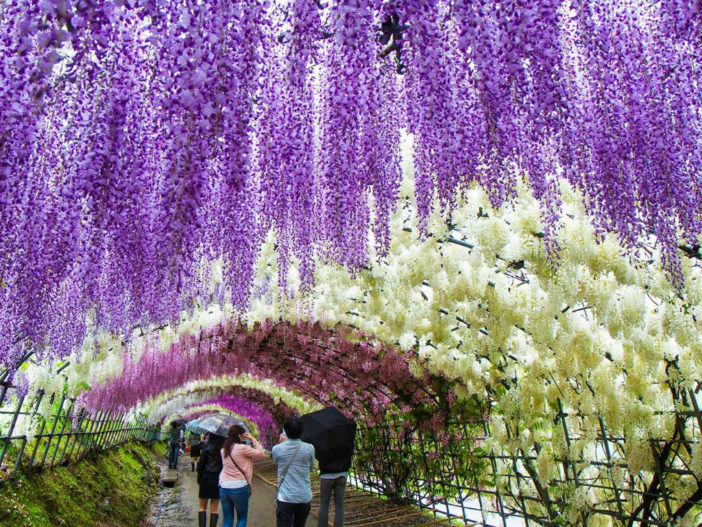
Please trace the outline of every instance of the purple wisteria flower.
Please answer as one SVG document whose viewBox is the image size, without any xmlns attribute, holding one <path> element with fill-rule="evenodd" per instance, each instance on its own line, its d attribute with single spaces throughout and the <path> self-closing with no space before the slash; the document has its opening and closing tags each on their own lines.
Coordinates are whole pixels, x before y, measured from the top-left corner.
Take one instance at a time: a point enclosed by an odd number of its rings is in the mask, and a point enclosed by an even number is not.
<svg viewBox="0 0 702 527">
<path fill-rule="evenodd" d="M 381 258 L 389 244 L 389 218 L 397 205 L 401 131 L 413 134 L 416 197 L 422 230 L 435 199 L 450 214 L 457 194 L 476 181 L 485 188 L 496 206 L 512 198 L 522 177 L 542 204 L 545 243 L 555 265 L 560 208 L 558 177 L 563 177 L 582 191 L 599 230 L 615 232 L 627 247 L 654 234 L 673 285 L 684 288 L 678 246 L 698 246 L 702 227 L 702 126 L 700 112 L 702 9 L 699 2 L 676 0 L 643 4 L 626 0 L 474 0 L 331 0 L 322 4 L 311 0 L 144 0 L 103 2 L 6 0 L 0 14 L 0 366 L 14 370 L 26 352 L 63 357 L 78 347 L 90 326 L 127 335 L 136 326 L 173 321 L 210 291 L 201 271 L 204 262 L 220 258 L 225 262 L 224 282 L 215 296 L 245 309 L 252 291 L 253 268 L 262 241 L 270 228 L 276 232 L 282 283 L 291 260 L 298 259 L 304 286 L 312 284 L 315 259 L 322 258 L 357 270 L 368 263 L 371 218 Z"/>
</svg>

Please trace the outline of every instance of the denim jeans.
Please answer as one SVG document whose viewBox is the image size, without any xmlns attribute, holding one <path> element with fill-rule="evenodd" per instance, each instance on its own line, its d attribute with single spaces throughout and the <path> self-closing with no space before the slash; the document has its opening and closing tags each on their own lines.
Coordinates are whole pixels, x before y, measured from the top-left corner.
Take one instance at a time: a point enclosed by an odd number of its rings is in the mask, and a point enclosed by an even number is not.
<svg viewBox="0 0 702 527">
<path fill-rule="evenodd" d="M 311 503 L 290 503 L 277 501 L 276 515 L 277 523 L 277 527 L 305 527 L 306 521 L 311 509 Z"/>
<path fill-rule="evenodd" d="M 334 479 L 320 479 L 320 503 L 318 525 L 320 527 L 328 527 L 328 519 L 330 499 L 333 491 L 334 497 L 335 514 L 334 519 L 334 527 L 342 527 L 344 522 L 344 510 L 343 506 L 346 481 L 346 476 L 341 476 Z"/>
<path fill-rule="evenodd" d="M 179 447 L 180 447 L 179 443 L 169 443 L 169 469 L 177 469 L 179 452 Z"/>
<path fill-rule="evenodd" d="M 233 489 L 220 488 L 220 501 L 222 509 L 223 523 L 223 527 L 233 527 L 234 523 L 234 511 L 236 511 L 237 520 L 236 527 L 246 527 L 247 521 L 249 501 L 249 488 L 246 486 L 241 488 Z"/>
</svg>

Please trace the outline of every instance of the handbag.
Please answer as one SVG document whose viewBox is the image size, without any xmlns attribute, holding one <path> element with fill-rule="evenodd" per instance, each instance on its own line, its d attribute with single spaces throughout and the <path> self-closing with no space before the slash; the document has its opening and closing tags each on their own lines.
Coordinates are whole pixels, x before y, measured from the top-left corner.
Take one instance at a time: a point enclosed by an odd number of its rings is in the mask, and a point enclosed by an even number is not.
<svg viewBox="0 0 702 527">
<path fill-rule="evenodd" d="M 249 492 L 248 491 L 249 497 L 252 495 L 252 485 L 251 483 L 246 476 L 245 472 L 243 471 L 232 457 L 231 454 L 231 447 L 228 453 L 228 455 L 231 461 L 235 464 L 236 468 L 240 471 L 245 478 L 248 486 Z"/>
</svg>

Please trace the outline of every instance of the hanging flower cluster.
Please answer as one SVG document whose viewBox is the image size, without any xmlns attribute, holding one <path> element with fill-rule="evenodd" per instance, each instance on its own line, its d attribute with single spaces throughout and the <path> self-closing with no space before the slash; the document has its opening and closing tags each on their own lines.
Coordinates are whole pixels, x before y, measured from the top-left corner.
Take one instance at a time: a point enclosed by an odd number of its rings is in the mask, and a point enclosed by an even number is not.
<svg viewBox="0 0 702 527">
<path fill-rule="evenodd" d="M 513 209 L 492 209 L 487 193 L 475 188 L 456 208 L 454 216 L 461 224 L 449 228 L 439 214 L 433 214 L 427 226 L 432 237 L 419 241 L 410 206 L 393 217 L 393 242 L 386 262 L 352 275 L 341 266 L 319 265 L 311 304 L 300 297 L 298 306 L 283 303 L 274 287 L 267 304 L 259 303 L 246 316 L 254 334 L 230 323 L 202 329 L 190 324 L 182 335 L 168 333 L 149 344 L 138 360 L 122 359 L 119 347 L 70 366 L 63 375 L 70 375 L 69 393 L 75 393 L 81 380 L 89 380 L 95 388 L 83 396 L 91 408 L 127 408 L 181 386 L 206 387 L 209 379 L 221 386 L 242 384 L 246 370 L 264 378 L 282 379 L 291 389 L 301 389 L 310 375 L 309 385 L 330 387 L 312 394 L 311 400 L 340 385 L 347 401 L 355 388 L 323 369 L 298 366 L 285 350 L 293 347 L 298 358 L 327 358 L 324 344 L 345 370 L 355 372 L 360 361 L 344 361 L 342 357 L 365 357 L 365 349 L 357 344 L 331 345 L 324 342 L 345 340 L 346 335 L 295 321 L 274 329 L 269 320 L 278 318 L 320 320 L 326 325 L 353 325 L 382 342 L 406 350 L 398 364 L 399 378 L 414 370 L 412 358 L 417 352 L 433 372 L 461 380 L 463 396 L 491 397 L 502 391 L 499 386 L 516 375 L 530 380 L 516 385 L 504 397 L 508 408 L 513 400 L 524 401 L 518 417 L 521 422 L 540 421 L 546 408 L 529 405 L 526 400 L 548 401 L 559 395 L 565 404 L 594 415 L 604 411 L 606 427 L 613 430 L 657 430 L 666 423 L 657 411 L 672 408 L 666 386 L 666 360 L 675 360 L 680 370 L 679 382 L 690 384 L 702 376 L 699 358 L 702 312 L 702 274 L 697 258 L 686 258 L 682 264 L 688 287 L 680 297 L 663 274 L 661 252 L 648 244 L 637 259 L 631 259 L 610 235 L 596 244 L 596 231 L 582 204 L 580 195 L 568 187 L 561 188 L 567 219 L 557 241 L 563 248 L 560 272 L 554 275 L 539 237 L 542 227 L 538 203 L 521 187 Z M 275 252 L 269 239 L 257 267 L 255 283 L 275 283 Z M 26 369 L 32 388 L 55 391 L 56 377 L 37 367 Z M 588 398 L 567 387 L 573 378 L 583 378 L 602 397 Z M 376 366 L 384 362 L 381 347 L 372 347 L 376 352 L 370 359 Z M 311 338 L 315 351 L 310 355 L 302 342 Z M 280 364 L 300 375 L 288 373 L 275 374 Z M 383 383 L 396 394 L 391 375 Z M 360 382 L 377 383 L 373 375 L 365 375 Z M 611 378 L 621 379 L 623 384 L 612 385 Z M 445 242 L 449 237 L 464 244 Z"/>
<path fill-rule="evenodd" d="M 0 11 L 0 273 L 0 365 L 13 371 L 27 349 L 47 350 L 62 358 L 80 343 L 88 326 L 128 334 L 134 326 L 172 320 L 203 292 L 208 263 L 221 258 L 226 278 L 216 295 L 244 308 L 252 295 L 253 265 L 268 228 L 276 231 L 282 271 L 296 257 L 302 282 L 311 286 L 315 262 L 324 259 L 358 270 L 369 263 L 369 254 L 384 255 L 389 248 L 389 219 L 398 202 L 400 129 L 413 134 L 419 225 L 424 231 L 435 194 L 446 211 L 471 182 L 479 181 L 495 205 L 514 198 L 518 180 L 526 180 L 541 204 L 544 237 L 553 262 L 557 262 L 557 230 L 561 219 L 558 177 L 564 177 L 582 191 L 600 232 L 613 231 L 630 248 L 652 233 L 662 246 L 663 263 L 677 289 L 684 287 L 678 248 L 682 241 L 696 251 L 700 232 L 702 144 L 699 108 L 701 16 L 699 2 L 634 0 L 540 1 L 333 0 L 323 5 L 312 0 L 114 1 L 99 2 L 7 0 Z"/>
</svg>

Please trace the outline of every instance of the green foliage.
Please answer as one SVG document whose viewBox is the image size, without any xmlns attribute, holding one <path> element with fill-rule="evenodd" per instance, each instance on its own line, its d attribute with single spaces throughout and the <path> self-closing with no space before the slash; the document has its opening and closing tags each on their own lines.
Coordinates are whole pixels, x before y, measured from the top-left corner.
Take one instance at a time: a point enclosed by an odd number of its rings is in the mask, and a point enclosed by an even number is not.
<svg viewBox="0 0 702 527">
<path fill-rule="evenodd" d="M 149 501 L 158 488 L 159 470 L 154 458 L 163 451 L 163 444 L 149 445 L 133 442 L 119 448 L 99 453 L 74 465 L 60 467 L 28 475 L 19 473 L 17 479 L 0 487 L 0 527 L 43 527 L 66 526 L 75 527 L 99 525 L 103 527 L 136 526 L 148 510 Z"/>
<path fill-rule="evenodd" d="M 441 423 L 446 427 L 433 431 L 426 422 L 417 422 L 415 413 L 402 416 L 389 417 L 378 425 L 370 428 L 362 427 L 359 431 L 359 442 L 355 456 L 355 471 L 362 479 L 368 477 L 386 496 L 399 501 L 416 501 L 413 497 L 420 495 L 428 495 L 438 499 L 459 500 L 464 498 L 467 489 L 495 485 L 488 475 L 487 467 L 488 459 L 482 443 L 484 432 L 481 420 L 461 424 L 452 422 Z"/>
</svg>

